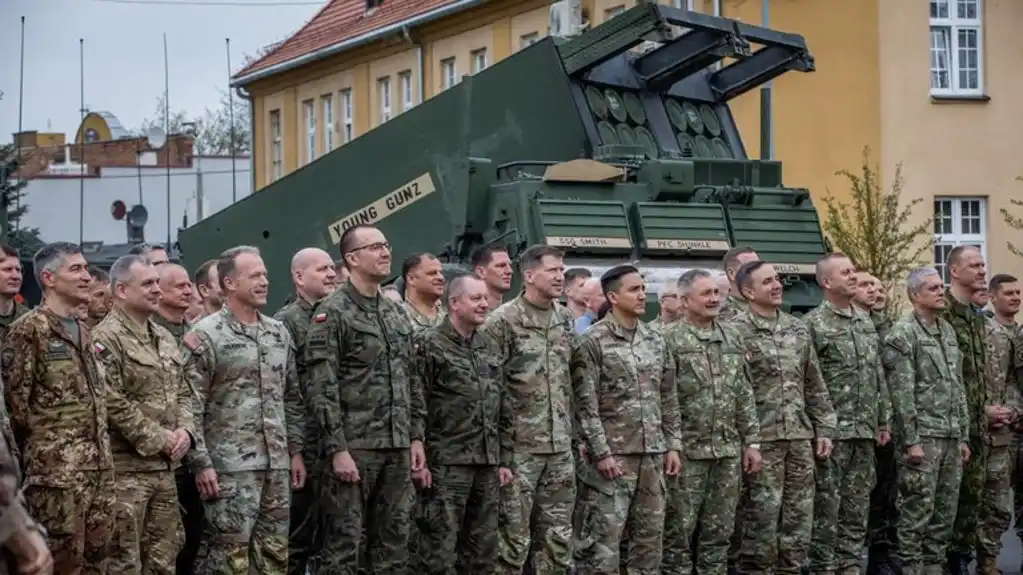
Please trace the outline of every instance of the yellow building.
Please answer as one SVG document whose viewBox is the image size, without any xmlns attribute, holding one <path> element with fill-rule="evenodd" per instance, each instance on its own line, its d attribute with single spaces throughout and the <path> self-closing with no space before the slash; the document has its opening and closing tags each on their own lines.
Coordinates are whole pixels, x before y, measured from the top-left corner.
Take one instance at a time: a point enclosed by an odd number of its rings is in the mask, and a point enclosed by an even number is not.
<svg viewBox="0 0 1023 575">
<path fill-rule="evenodd" d="M 1011 208 L 1008 198 L 1023 189 L 1013 178 L 1023 173 L 1023 162 L 1014 161 L 1015 141 L 1023 138 L 1018 103 L 1023 95 L 1023 77 L 1018 72 L 1018 56 L 1023 50 L 1023 37 L 1013 27 L 1023 16 L 1022 0 L 659 0 L 663 3 L 760 24 L 766 7 L 768 27 L 803 34 L 816 60 L 816 73 L 782 75 L 773 85 L 773 156 L 784 162 L 786 183 L 810 189 L 817 200 L 829 192 L 839 198 L 848 197 L 847 181 L 834 173 L 840 169 L 858 170 L 863 146 L 869 146 L 886 179 L 902 162 L 905 199 L 922 198 L 917 224 L 935 214 L 935 257 L 941 261 L 953 244 L 970 243 L 982 246 L 993 272 L 1023 273 L 1023 264 L 1008 252 L 1004 239 L 1010 233 L 998 209 Z M 330 0 L 312 20 L 273 51 L 235 75 L 234 84 L 247 90 L 253 101 L 253 167 L 257 190 L 450 86 L 546 35 L 550 0 Z M 756 90 L 731 102 L 749 155 L 759 155 L 759 94 Z M 635 4 L 638 0 L 582 0 L 584 19 L 595 25 Z"/>
</svg>

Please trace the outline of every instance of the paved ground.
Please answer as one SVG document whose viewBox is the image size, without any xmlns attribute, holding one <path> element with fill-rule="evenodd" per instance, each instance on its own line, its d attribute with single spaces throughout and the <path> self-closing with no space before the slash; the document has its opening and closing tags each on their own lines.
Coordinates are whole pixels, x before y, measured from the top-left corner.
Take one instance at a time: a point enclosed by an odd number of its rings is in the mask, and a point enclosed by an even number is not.
<svg viewBox="0 0 1023 575">
<path fill-rule="evenodd" d="M 1014 530 L 1011 529 L 1002 537 L 1003 549 L 998 561 L 998 567 L 1002 570 L 1004 575 L 1015 574 L 1020 573 L 1020 566 L 1023 559 L 1023 547 L 1021 547 L 1020 541 L 1015 535 Z"/>
</svg>

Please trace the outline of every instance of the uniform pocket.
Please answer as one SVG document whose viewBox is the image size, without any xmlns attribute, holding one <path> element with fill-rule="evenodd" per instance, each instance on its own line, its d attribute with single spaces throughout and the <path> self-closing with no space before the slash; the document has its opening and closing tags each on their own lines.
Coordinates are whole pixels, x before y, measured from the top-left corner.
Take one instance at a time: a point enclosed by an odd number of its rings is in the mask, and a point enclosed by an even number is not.
<svg viewBox="0 0 1023 575">
<path fill-rule="evenodd" d="M 40 485 L 36 484 L 27 486 L 24 491 L 24 495 L 29 511 L 33 518 L 45 528 L 49 534 L 56 536 L 66 536 L 75 534 L 84 530 L 84 517 L 80 516 L 74 491 L 69 488 Z"/>
</svg>

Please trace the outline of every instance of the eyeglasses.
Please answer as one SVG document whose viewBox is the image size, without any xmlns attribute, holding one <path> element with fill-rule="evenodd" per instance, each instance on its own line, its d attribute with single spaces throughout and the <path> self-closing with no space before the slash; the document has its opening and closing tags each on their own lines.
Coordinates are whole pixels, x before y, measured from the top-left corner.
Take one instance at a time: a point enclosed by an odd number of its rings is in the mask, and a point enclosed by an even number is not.
<svg viewBox="0 0 1023 575">
<path fill-rule="evenodd" d="M 349 251 L 349 253 L 353 253 L 362 250 L 368 250 L 374 252 L 378 252 L 386 250 L 390 252 L 390 244 L 387 242 L 378 242 L 376 243 L 368 244 L 364 246 L 356 247 Z"/>
</svg>

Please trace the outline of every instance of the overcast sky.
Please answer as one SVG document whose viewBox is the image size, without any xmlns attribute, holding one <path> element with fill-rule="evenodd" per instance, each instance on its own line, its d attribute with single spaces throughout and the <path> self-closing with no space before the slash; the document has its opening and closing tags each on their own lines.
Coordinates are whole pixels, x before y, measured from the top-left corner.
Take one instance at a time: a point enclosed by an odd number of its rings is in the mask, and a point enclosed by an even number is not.
<svg viewBox="0 0 1023 575">
<path fill-rule="evenodd" d="M 152 115 L 158 97 L 164 89 L 163 33 L 167 33 L 171 108 L 199 116 L 207 106 L 215 109 L 219 101 L 219 91 L 227 87 L 227 60 L 225 39 L 230 37 L 233 72 L 239 70 L 244 55 L 289 36 L 315 14 L 325 1 L 295 0 L 0 0 L 0 143 L 9 141 L 18 128 L 20 17 L 26 17 L 23 130 L 66 132 L 70 142 L 80 121 L 79 37 L 84 39 L 85 103 L 87 110 L 112 112 L 128 130 L 136 128 L 143 119 Z"/>
</svg>

